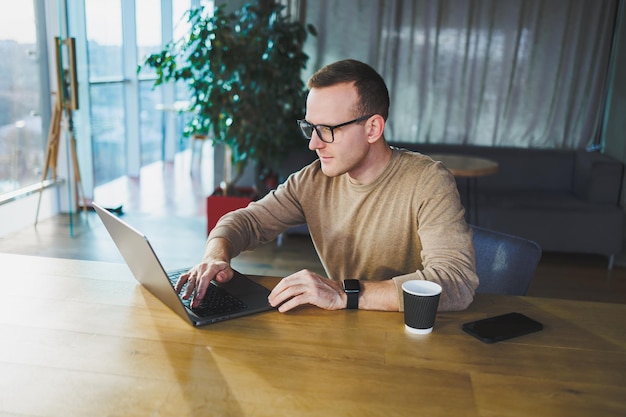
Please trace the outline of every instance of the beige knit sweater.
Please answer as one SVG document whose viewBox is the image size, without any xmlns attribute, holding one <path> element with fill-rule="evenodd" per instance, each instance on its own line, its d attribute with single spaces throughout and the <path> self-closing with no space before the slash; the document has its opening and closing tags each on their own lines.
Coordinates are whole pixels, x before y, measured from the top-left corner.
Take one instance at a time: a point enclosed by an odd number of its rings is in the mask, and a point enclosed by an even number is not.
<svg viewBox="0 0 626 417">
<path fill-rule="evenodd" d="M 352 184 L 346 174 L 333 178 L 323 175 L 319 160 L 293 174 L 276 190 L 246 208 L 230 213 L 222 218 L 209 236 L 209 240 L 218 237 L 226 238 L 232 244 L 235 256 L 245 250 L 252 250 L 260 243 L 269 242 L 290 227 L 306 223 L 316 249 L 329 278 L 338 281 L 349 278 L 375 281 L 393 279 L 396 285 L 401 311 L 403 307 L 401 283 L 407 280 L 422 279 L 439 283 L 443 289 L 439 307 L 439 311 L 464 309 L 471 303 L 478 280 L 476 273 L 471 231 L 466 222 L 454 178 L 441 163 L 421 154 L 393 148 L 391 160 L 382 174 L 372 184 L 361 186 Z"/>
</svg>

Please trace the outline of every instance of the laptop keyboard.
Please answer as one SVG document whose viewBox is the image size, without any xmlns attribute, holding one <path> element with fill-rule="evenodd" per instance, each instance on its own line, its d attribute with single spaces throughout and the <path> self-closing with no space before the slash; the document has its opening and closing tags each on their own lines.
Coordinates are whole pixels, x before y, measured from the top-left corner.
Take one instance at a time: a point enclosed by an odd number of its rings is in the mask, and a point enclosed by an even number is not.
<svg viewBox="0 0 626 417">
<path fill-rule="evenodd" d="M 190 307 L 191 299 L 185 300 L 181 298 L 182 303 L 195 314 L 200 317 L 205 317 L 217 314 L 232 313 L 243 309 L 248 306 L 233 295 L 218 286 L 212 284 L 208 286 L 206 293 L 199 306 L 195 308 Z M 173 286 L 175 285 L 180 275 L 188 271 L 188 269 L 168 272 L 168 276 Z M 184 285 L 181 294 L 183 293 L 187 284 Z"/>
</svg>

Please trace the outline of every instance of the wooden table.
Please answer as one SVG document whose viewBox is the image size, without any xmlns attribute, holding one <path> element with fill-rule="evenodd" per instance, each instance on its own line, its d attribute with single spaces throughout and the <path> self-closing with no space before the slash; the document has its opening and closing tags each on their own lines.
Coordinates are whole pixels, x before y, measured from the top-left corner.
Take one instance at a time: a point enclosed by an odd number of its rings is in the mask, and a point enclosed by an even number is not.
<svg viewBox="0 0 626 417">
<path fill-rule="evenodd" d="M 467 311 L 439 313 L 433 334 L 425 336 L 405 334 L 402 313 L 347 311 L 327 312 L 310 306 L 288 314 L 270 312 L 195 329 L 188 325 L 134 281 L 126 265 L 1 254 L 2 284 L 0 295 L 0 416 L 349 416 L 626 416 L 626 305 L 539 298 L 480 295 Z M 545 323 L 544 331 L 490 346 L 460 331 L 463 322 L 516 310 Z M 267 286 L 275 285 L 276 279 L 259 279 Z"/>
<path fill-rule="evenodd" d="M 485 158 L 468 155 L 454 154 L 434 154 L 429 155 L 432 159 L 440 161 L 446 166 L 455 177 L 475 178 L 477 177 L 491 175 L 497 173 L 499 166 L 498 162 Z"/>
<path fill-rule="evenodd" d="M 430 157 L 435 160 L 441 161 L 455 177 L 461 178 L 465 180 L 465 196 L 464 205 L 466 208 L 466 221 L 476 224 L 478 223 L 478 205 L 476 199 L 477 180 L 479 177 L 492 175 L 498 172 L 499 168 L 499 163 L 489 159 L 470 155 L 452 154 L 431 154 Z"/>
</svg>

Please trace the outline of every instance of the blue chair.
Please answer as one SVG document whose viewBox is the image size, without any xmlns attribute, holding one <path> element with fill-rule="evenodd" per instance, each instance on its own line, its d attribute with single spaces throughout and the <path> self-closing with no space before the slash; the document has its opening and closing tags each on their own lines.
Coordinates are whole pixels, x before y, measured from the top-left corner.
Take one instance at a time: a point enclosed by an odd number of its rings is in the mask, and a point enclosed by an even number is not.
<svg viewBox="0 0 626 417">
<path fill-rule="evenodd" d="M 541 247 L 534 241 L 472 225 L 473 233 L 473 241 L 475 250 L 477 274 L 480 282 L 476 292 L 492 294 L 526 295 L 542 253 Z"/>
</svg>

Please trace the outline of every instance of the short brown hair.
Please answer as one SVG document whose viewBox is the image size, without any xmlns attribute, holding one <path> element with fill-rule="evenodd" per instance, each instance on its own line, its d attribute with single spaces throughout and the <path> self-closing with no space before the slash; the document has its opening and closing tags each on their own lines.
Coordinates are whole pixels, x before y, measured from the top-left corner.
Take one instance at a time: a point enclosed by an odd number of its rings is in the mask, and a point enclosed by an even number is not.
<svg viewBox="0 0 626 417">
<path fill-rule="evenodd" d="M 348 59 L 330 64 L 322 68 L 310 77 L 307 83 L 308 89 L 328 87 L 343 83 L 354 83 L 358 93 L 360 101 L 355 117 L 365 116 L 371 114 L 380 114 L 386 121 L 388 116 L 390 102 L 388 90 L 383 79 L 374 68 L 362 62 L 356 60 Z"/>
</svg>

